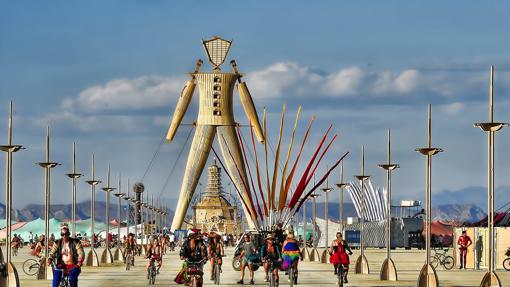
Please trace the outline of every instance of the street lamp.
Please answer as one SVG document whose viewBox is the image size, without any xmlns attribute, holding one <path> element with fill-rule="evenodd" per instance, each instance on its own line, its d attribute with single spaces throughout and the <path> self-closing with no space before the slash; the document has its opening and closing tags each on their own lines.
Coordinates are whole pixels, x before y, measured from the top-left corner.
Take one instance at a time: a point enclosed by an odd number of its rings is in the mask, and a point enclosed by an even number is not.
<svg viewBox="0 0 510 287">
<path fill-rule="evenodd" d="M 392 192 L 391 185 L 391 175 L 393 170 L 399 168 L 398 164 L 391 163 L 391 131 L 392 130 L 388 129 L 388 162 L 383 164 L 379 164 L 378 166 L 383 169 L 387 171 L 387 189 L 386 212 L 386 217 L 387 221 L 386 228 L 386 258 L 383 263 L 381 268 L 380 275 L 380 280 L 384 280 L 397 281 L 397 271 L 394 263 L 391 257 L 391 196 Z"/>
<path fill-rule="evenodd" d="M 426 262 L 420 272 L 417 285 L 419 287 L 434 287 L 439 286 L 439 281 L 434 267 L 430 264 L 431 232 L 431 183 L 432 161 L 432 156 L 444 151 L 440 148 L 432 147 L 431 142 L 431 106 L 429 103 L 428 108 L 428 137 L 427 141 L 428 147 L 418 148 L 414 150 L 418 152 L 425 156 L 426 156 L 426 221 Z"/>
<path fill-rule="evenodd" d="M 95 157 L 92 153 L 92 162 L 91 175 L 92 175 L 91 179 L 85 182 L 91 186 L 91 215 L 90 220 L 91 220 L 90 224 L 91 228 L 90 240 L 91 248 L 87 256 L 86 263 L 87 266 L 95 266 L 95 267 L 99 266 L 99 262 L 97 254 L 95 250 L 95 221 L 95 191 L 96 185 L 102 182 L 95 178 Z"/>
<path fill-rule="evenodd" d="M 364 253 L 365 249 L 364 240 L 364 234 L 365 212 L 365 187 L 364 185 L 366 180 L 370 178 L 370 176 L 365 174 L 364 164 L 365 160 L 365 147 L 366 146 L 362 145 L 362 150 L 361 171 L 361 175 L 357 175 L 354 177 L 360 181 L 361 193 L 361 201 L 360 236 L 360 251 L 361 253 L 356 262 L 355 269 L 355 274 L 369 274 L 369 265 Z"/>
<path fill-rule="evenodd" d="M 46 264 L 49 253 L 49 222 L 50 210 L 51 178 L 51 170 L 60 164 L 56 162 L 50 162 L 50 130 L 49 125 L 46 130 L 46 138 L 45 161 L 37 163 L 40 167 L 45 168 L 45 241 L 44 252 L 45 256 L 43 261 L 40 265 L 40 268 L 38 274 L 38 279 L 47 280 L 51 280 L 53 275 L 51 270 Z"/>
<path fill-rule="evenodd" d="M 17 269 L 11 261 L 11 248 L 10 250 L 12 231 L 12 222 L 11 218 L 12 214 L 12 154 L 24 148 L 20 145 L 13 145 L 12 142 L 13 103 L 11 100 L 9 111 L 8 134 L 8 144 L 0 146 L 0 150 L 6 153 L 6 224 L 6 257 L 5 264 L 7 271 L 7 277 L 0 276 L 0 282 L 4 286 L 10 286 L 17 287 L 19 286 Z M 0 254 L 1 256 L 1 249 Z"/>
<path fill-rule="evenodd" d="M 110 240 L 109 236 L 110 232 L 110 219 L 109 215 L 110 199 L 110 192 L 115 190 L 115 188 L 111 187 L 110 184 L 110 165 L 108 165 L 107 181 L 106 186 L 101 189 L 105 192 L 106 200 L 105 215 L 106 227 L 105 233 L 106 239 L 106 247 L 102 254 L 101 259 L 101 263 L 108 264 L 114 263 L 113 262 L 113 257 L 110 248 Z"/>
<path fill-rule="evenodd" d="M 494 172 L 495 150 L 494 145 L 495 133 L 509 124 L 494 122 L 494 106 L 493 99 L 494 95 L 493 88 L 494 66 L 491 66 L 490 71 L 490 90 L 489 113 L 489 122 L 477 123 L 473 126 L 478 127 L 487 133 L 488 139 L 488 218 L 488 261 L 488 269 L 483 278 L 480 286 L 502 286 L 499 278 L 495 272 L 495 258 L 494 249 L 495 244 L 494 227 L 494 189 L 495 183 Z"/>
</svg>

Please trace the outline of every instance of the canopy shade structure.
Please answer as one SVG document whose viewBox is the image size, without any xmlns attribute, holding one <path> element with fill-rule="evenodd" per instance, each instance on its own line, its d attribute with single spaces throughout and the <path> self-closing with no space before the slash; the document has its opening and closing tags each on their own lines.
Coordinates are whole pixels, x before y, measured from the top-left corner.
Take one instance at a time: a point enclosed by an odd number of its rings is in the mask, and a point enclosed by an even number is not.
<svg viewBox="0 0 510 287">
<path fill-rule="evenodd" d="M 39 218 L 32 221 L 28 222 L 16 231 L 17 234 L 21 236 L 24 240 L 28 240 L 29 236 L 29 233 L 32 232 L 35 236 L 35 234 L 40 235 L 44 234 L 44 231 L 45 223 L 44 219 Z M 60 226 L 61 222 L 60 221 L 53 218 L 52 217 L 49 221 L 49 233 L 51 236 L 52 232 L 56 236 L 60 234 Z"/>
<path fill-rule="evenodd" d="M 5 219 L 0 219 L 0 229 L 1 229 L 5 228 L 7 224 L 6 225 L 7 220 Z M 15 221 L 10 222 L 14 225 L 14 224 L 18 222 Z"/>
<path fill-rule="evenodd" d="M 12 226 L 13 233 L 15 233 L 21 236 L 23 240 L 28 241 L 30 232 L 34 235 L 44 235 L 44 219 L 39 218 L 29 222 L 21 222 L 17 223 Z M 90 218 L 85 220 L 79 221 L 76 222 L 76 233 L 82 234 L 90 234 Z M 53 233 L 57 239 L 60 237 L 60 227 L 62 222 L 52 217 L 49 222 L 50 223 L 49 232 L 50 236 Z M 95 228 L 96 232 L 101 231 L 105 229 L 104 223 L 95 221 Z M 5 237 L 5 228 L 0 231 L 0 239 Z"/>
<path fill-rule="evenodd" d="M 17 222 L 12 224 L 11 228 L 12 232 L 17 234 L 18 232 L 16 231 L 27 223 L 25 222 Z M 0 239 L 5 239 L 6 237 L 6 231 L 5 224 L 0 231 Z M 28 238 L 29 237 L 25 238 L 28 239 Z M 5 222 L 5 219 L 4 220 Z"/>
</svg>

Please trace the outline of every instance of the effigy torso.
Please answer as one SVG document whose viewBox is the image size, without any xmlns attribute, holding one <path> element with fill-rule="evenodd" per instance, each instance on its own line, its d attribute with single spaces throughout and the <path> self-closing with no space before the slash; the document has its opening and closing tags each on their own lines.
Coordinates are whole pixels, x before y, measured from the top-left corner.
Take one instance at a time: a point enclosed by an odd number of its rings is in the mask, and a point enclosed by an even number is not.
<svg viewBox="0 0 510 287">
<path fill-rule="evenodd" d="M 235 83 L 239 76 L 236 74 L 230 73 L 212 72 L 210 73 L 198 73 L 194 74 L 198 82 L 200 102 L 197 123 L 199 125 L 213 125 L 217 126 L 222 125 L 234 125 L 233 106 L 233 91 Z"/>
</svg>

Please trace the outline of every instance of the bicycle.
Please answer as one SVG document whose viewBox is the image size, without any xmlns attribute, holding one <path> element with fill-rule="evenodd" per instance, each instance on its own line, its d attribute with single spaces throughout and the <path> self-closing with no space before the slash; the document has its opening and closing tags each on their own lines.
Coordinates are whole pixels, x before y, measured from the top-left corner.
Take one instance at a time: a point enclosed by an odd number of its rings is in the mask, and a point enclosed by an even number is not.
<svg viewBox="0 0 510 287">
<path fill-rule="evenodd" d="M 128 252 L 126 255 L 125 261 L 126 265 L 126 270 L 129 271 L 131 266 L 134 266 L 134 258 L 132 252 Z"/>
<path fill-rule="evenodd" d="M 215 256 L 213 271 L 212 278 L 213 276 L 214 284 L 216 285 L 220 285 L 220 265 L 218 263 L 218 258 L 219 257 Z"/>
<path fill-rule="evenodd" d="M 288 274 L 288 281 L 291 287 L 295 285 L 297 285 L 297 277 L 298 279 L 297 272 L 297 262 L 294 262 L 289 268 L 286 274 Z"/>
<path fill-rule="evenodd" d="M 30 276 L 36 275 L 37 274 L 40 267 L 41 261 L 41 259 L 35 260 L 37 259 L 29 258 L 23 262 L 23 269 L 24 273 Z"/>
<path fill-rule="evenodd" d="M 344 285 L 344 268 L 343 264 L 339 264 L 335 267 L 337 268 L 336 272 L 337 276 L 337 282 L 339 287 L 343 287 Z"/>
<path fill-rule="evenodd" d="M 510 271 L 510 248 L 507 248 L 507 252 L 506 250 L 505 254 L 507 257 L 507 258 L 503 260 L 503 266 L 506 271 Z"/>
<path fill-rule="evenodd" d="M 58 268 L 53 264 L 52 265 L 53 270 L 62 271 L 62 276 L 60 282 L 59 287 L 70 287 L 69 276 L 69 272 L 73 269 L 69 269 L 65 268 L 64 269 Z"/>
<path fill-rule="evenodd" d="M 149 281 L 149 285 L 154 285 L 157 273 L 156 264 L 156 260 L 152 259 L 149 267 L 147 277 Z"/>
<path fill-rule="evenodd" d="M 207 259 L 204 259 L 197 262 L 186 261 L 188 266 L 187 269 L 187 276 L 189 276 L 189 286 L 192 287 L 201 287 L 203 282 L 203 275 L 202 266 L 204 262 Z"/>
<path fill-rule="evenodd" d="M 268 284 L 269 282 L 269 287 L 275 287 L 276 285 L 276 279 L 274 273 L 274 262 L 273 260 L 269 260 L 269 277 Z"/>
<path fill-rule="evenodd" d="M 435 253 L 432 257 L 431 255 L 431 259 L 430 263 L 432 267 L 436 268 L 440 265 L 444 267 L 447 270 L 451 270 L 454 266 L 454 259 L 452 256 L 446 255 L 449 249 L 447 248 L 445 249 L 440 249 L 440 251 L 434 250 Z"/>
</svg>

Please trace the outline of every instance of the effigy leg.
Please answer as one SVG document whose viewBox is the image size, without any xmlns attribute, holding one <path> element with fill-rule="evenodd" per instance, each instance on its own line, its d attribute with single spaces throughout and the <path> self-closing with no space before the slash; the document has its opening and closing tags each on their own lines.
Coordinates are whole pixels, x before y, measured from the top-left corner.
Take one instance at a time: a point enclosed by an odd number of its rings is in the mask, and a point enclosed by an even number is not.
<svg viewBox="0 0 510 287">
<path fill-rule="evenodd" d="M 217 126 L 218 139 L 228 172 L 232 178 L 233 182 L 243 198 L 242 203 L 244 212 L 250 229 L 257 229 L 255 218 L 250 217 L 250 214 L 256 216 L 256 211 L 252 208 L 251 201 L 249 194 L 250 191 L 245 187 L 245 183 L 249 187 L 248 183 L 249 183 L 245 168 L 244 162 L 240 146 L 234 126 Z"/>
<path fill-rule="evenodd" d="M 197 125 L 187 161 L 185 172 L 182 183 L 179 198 L 172 223 L 171 230 L 180 229 L 197 185 L 208 158 L 215 135 L 216 127 L 207 125 Z"/>
</svg>

